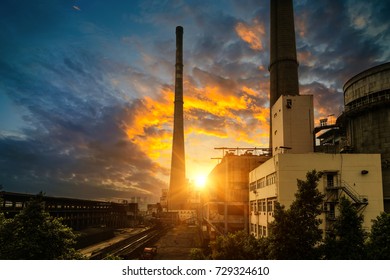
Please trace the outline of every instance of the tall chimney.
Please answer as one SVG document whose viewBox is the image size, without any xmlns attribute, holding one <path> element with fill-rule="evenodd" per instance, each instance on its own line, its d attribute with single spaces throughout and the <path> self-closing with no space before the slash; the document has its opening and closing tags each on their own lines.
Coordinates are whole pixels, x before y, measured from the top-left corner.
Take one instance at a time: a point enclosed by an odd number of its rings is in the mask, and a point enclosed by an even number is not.
<svg viewBox="0 0 390 280">
<path fill-rule="evenodd" d="M 271 0 L 271 51 L 271 58 L 269 67 L 270 75 L 270 107 L 272 107 L 281 95 L 299 95 L 298 70 L 298 65 L 296 51 L 293 4 L 293 0 Z"/>
<path fill-rule="evenodd" d="M 168 202 L 168 210 L 180 210 L 185 209 L 186 199 L 185 159 L 184 138 L 183 107 L 183 32 L 183 27 L 177 25 L 176 30 L 176 53 L 175 76 L 175 90 L 174 113 L 173 143 L 172 148 L 171 169 Z"/>
<path fill-rule="evenodd" d="M 295 32 L 294 23 L 293 0 L 271 0 L 270 19 L 271 32 L 270 49 L 270 56 L 271 56 L 269 68 L 270 76 L 270 113 L 273 106 L 280 96 L 285 95 L 299 95 L 298 66 L 296 51 Z M 273 146 L 272 143 L 272 116 L 270 116 L 270 135 L 269 139 L 271 151 Z"/>
</svg>

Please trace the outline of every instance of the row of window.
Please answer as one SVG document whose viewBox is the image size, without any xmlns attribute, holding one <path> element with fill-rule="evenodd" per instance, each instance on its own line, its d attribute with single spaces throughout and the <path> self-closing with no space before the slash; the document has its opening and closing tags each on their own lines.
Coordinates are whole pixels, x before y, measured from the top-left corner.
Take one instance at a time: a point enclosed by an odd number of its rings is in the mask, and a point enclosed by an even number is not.
<svg viewBox="0 0 390 280">
<path fill-rule="evenodd" d="M 107 209 L 111 207 L 111 205 L 87 205 L 89 206 L 83 205 L 63 205 L 59 204 L 57 205 L 49 205 L 48 204 L 47 209 Z M 5 201 L 3 203 L 3 207 L 6 208 L 24 208 L 24 207 L 26 203 L 21 202 Z"/>
<path fill-rule="evenodd" d="M 251 234 L 255 236 L 266 237 L 267 235 L 267 228 L 266 226 L 258 225 L 252 223 L 251 226 Z"/>
<path fill-rule="evenodd" d="M 260 212 L 272 212 L 274 209 L 274 203 L 276 202 L 276 198 L 271 198 L 273 199 L 265 199 L 255 200 L 250 202 L 251 211 L 255 213 Z"/>
<path fill-rule="evenodd" d="M 253 190 L 262 188 L 276 183 L 276 172 L 272 173 L 267 176 L 263 177 L 256 181 L 250 183 L 250 191 L 254 191 Z"/>
</svg>

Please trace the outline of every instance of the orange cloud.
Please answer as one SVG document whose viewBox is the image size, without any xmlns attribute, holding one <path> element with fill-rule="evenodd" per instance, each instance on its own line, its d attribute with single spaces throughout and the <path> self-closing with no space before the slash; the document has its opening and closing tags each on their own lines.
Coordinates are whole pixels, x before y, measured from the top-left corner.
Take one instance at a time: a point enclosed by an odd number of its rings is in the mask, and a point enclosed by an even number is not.
<svg viewBox="0 0 390 280">
<path fill-rule="evenodd" d="M 265 35 L 265 31 L 264 24 L 263 24 L 256 19 L 254 20 L 252 25 L 245 24 L 247 23 L 240 22 L 235 26 L 235 30 L 237 34 L 241 39 L 249 44 L 251 48 L 258 51 L 263 50 L 263 44 L 261 38 Z"/>
<path fill-rule="evenodd" d="M 303 52 L 298 52 L 297 55 L 298 62 L 302 65 L 313 66 L 315 65 L 316 59 L 312 54 L 310 51 L 301 51 Z"/>
<path fill-rule="evenodd" d="M 296 17 L 295 20 L 295 25 L 296 31 L 299 35 L 300 37 L 304 37 L 307 32 L 307 24 L 306 26 L 307 18 L 307 12 L 304 12 L 300 17 Z"/>
<path fill-rule="evenodd" d="M 129 108 L 127 113 L 128 119 L 123 121 L 123 127 L 127 136 L 131 141 L 139 146 L 141 150 L 147 154 L 151 159 L 157 159 L 164 155 L 164 151 L 170 149 L 172 136 L 171 129 L 171 125 L 173 117 L 173 92 L 168 89 L 163 89 L 159 100 L 146 96 L 131 108 Z"/>
<path fill-rule="evenodd" d="M 246 86 L 239 86 L 232 82 L 227 84 L 224 80 L 219 81 L 214 79 L 207 82 L 204 87 L 199 87 L 185 79 L 184 86 L 184 122 L 186 147 L 187 162 L 204 162 L 210 159 L 210 153 L 215 146 L 205 147 L 194 154 L 193 150 L 207 138 L 207 143 L 218 146 L 218 143 L 246 146 L 262 146 L 267 144 L 261 142 L 263 138 L 268 136 L 268 126 L 269 110 L 259 103 L 260 89 L 256 89 Z M 158 94 L 152 97 L 146 96 L 134 103 L 127 113 L 127 119 L 123 121 L 123 127 L 127 137 L 154 161 L 165 167 L 169 168 L 171 156 L 173 122 L 174 106 L 173 102 L 174 94 L 171 87 L 163 87 Z"/>
</svg>

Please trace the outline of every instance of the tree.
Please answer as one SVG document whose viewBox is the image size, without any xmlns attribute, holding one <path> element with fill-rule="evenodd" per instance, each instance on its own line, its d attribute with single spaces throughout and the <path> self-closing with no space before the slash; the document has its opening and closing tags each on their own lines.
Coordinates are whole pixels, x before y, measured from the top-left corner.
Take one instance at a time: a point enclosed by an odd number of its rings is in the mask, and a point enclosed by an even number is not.
<svg viewBox="0 0 390 280">
<path fill-rule="evenodd" d="M 202 249 L 200 248 L 192 248 L 190 252 L 190 259 L 195 260 L 207 260 L 208 258 L 204 253 Z"/>
<path fill-rule="evenodd" d="M 2 229 L 5 221 L 5 217 L 3 212 L 0 209 L 0 233 Z M 3 201 L 2 196 L 0 196 L 0 207 L 2 207 Z M 0 186 L 0 191 L 1 191 L 3 187 L 1 183 Z M 1 240 L 1 233 L 0 235 L 0 242 Z M 1 247 L 1 243 L 0 245 Z"/>
<path fill-rule="evenodd" d="M 265 259 L 267 255 L 265 251 L 266 247 L 263 240 L 257 240 L 254 236 L 249 234 L 244 231 L 239 231 L 235 233 L 229 233 L 223 236 L 218 236 L 215 241 L 211 243 L 212 251 L 211 259 L 224 260 L 246 260 L 261 259 Z"/>
<path fill-rule="evenodd" d="M 74 248 L 76 236 L 69 227 L 63 225 L 59 219 L 52 217 L 45 211 L 41 196 L 39 196 L 29 202 L 27 207 L 24 209 L 12 219 L 4 219 L 0 226 L 0 259 L 14 259 L 19 260 L 23 259 L 36 260 L 73 259 L 78 259 L 83 258 L 81 254 L 77 252 Z"/>
<path fill-rule="evenodd" d="M 322 176 L 322 173 L 314 170 L 306 173 L 306 180 L 297 180 L 298 189 L 295 195 L 295 199 L 288 210 L 282 205 L 275 203 L 274 220 L 270 225 L 269 244 L 269 259 L 315 259 L 319 258 L 318 245 L 322 238 L 322 230 L 318 228 L 322 221 L 318 217 L 322 212 L 321 207 L 324 196 L 317 189 L 318 182 Z"/>
<path fill-rule="evenodd" d="M 390 260 L 390 214 L 385 213 L 381 213 L 374 221 L 369 235 L 369 239 L 367 244 L 368 258 L 373 259 Z"/>
<path fill-rule="evenodd" d="M 322 247 L 325 260 L 326 259 L 353 260 L 366 258 L 365 242 L 366 234 L 362 226 L 363 220 L 363 216 L 357 212 L 357 210 L 350 200 L 342 196 L 339 201 L 339 213 L 333 226 L 331 232 L 325 239 Z"/>
</svg>

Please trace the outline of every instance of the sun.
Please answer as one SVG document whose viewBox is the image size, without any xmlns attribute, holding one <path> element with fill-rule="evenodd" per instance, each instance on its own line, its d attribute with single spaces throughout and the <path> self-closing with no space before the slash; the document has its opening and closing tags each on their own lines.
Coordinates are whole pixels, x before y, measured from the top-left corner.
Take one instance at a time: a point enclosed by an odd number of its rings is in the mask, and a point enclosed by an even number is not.
<svg viewBox="0 0 390 280">
<path fill-rule="evenodd" d="M 194 181 L 195 181 L 195 186 L 200 189 L 205 187 L 205 186 L 207 182 L 207 176 L 200 175 L 196 176 L 196 177 Z"/>
</svg>

